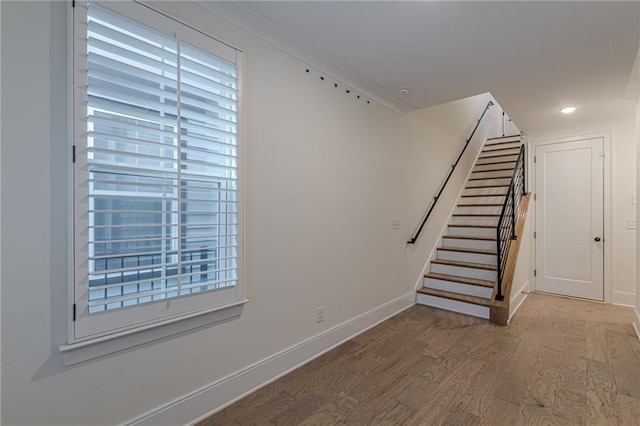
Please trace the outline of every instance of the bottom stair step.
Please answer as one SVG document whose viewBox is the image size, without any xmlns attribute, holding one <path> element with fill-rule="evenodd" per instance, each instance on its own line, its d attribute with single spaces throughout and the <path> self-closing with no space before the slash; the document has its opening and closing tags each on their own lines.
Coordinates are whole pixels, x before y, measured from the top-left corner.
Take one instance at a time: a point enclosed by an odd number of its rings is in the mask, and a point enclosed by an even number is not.
<svg viewBox="0 0 640 426">
<path fill-rule="evenodd" d="M 440 290 L 425 288 L 420 288 L 417 292 L 417 303 L 438 308 L 460 313 L 482 318 L 489 319 L 490 305 L 490 299 L 466 295 Z"/>
</svg>

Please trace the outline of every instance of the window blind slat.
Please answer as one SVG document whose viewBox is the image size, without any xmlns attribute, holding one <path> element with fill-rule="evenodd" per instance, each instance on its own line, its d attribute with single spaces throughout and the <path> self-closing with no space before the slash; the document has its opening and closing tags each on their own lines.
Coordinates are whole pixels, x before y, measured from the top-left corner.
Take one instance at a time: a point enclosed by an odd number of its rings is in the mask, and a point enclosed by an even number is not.
<svg viewBox="0 0 640 426">
<path fill-rule="evenodd" d="M 133 78 L 143 79 L 152 82 L 156 82 L 159 86 L 176 87 L 176 82 L 175 78 L 168 78 L 160 69 L 155 72 L 132 65 L 127 64 L 108 57 L 103 54 L 94 51 L 87 54 L 87 63 L 94 65 L 94 68 L 101 68 L 106 71 L 104 72 L 125 74 Z M 173 74 L 175 74 L 176 69 L 172 68 Z"/>
<path fill-rule="evenodd" d="M 118 158 L 113 163 L 118 163 L 122 161 L 131 161 L 133 162 L 147 160 L 154 160 L 155 163 L 160 163 L 165 164 L 164 168 L 167 168 L 167 164 L 171 164 L 170 170 L 176 168 L 179 159 L 172 157 L 175 152 L 171 151 L 164 155 L 155 155 L 148 153 L 131 151 L 131 147 L 124 147 L 119 151 L 116 146 L 112 149 L 108 149 L 95 147 L 89 147 L 87 150 L 88 153 L 96 154 L 95 158 L 99 158 L 103 161 L 107 161 L 108 158 Z"/>
<path fill-rule="evenodd" d="M 159 254 L 155 252 L 138 252 L 131 254 L 123 256 L 119 254 L 113 255 L 108 255 L 90 256 L 87 258 L 91 261 L 92 260 L 99 260 L 114 259 L 122 257 L 127 258 L 134 257 L 151 256 Z M 219 245 L 214 248 L 218 250 L 224 249 L 229 250 L 237 248 L 235 245 Z M 182 250 L 182 254 L 194 252 L 200 249 L 187 249 Z M 178 251 L 166 251 L 165 254 L 167 255 L 176 254 Z"/>
<path fill-rule="evenodd" d="M 101 23 L 91 18 L 88 24 L 88 35 L 90 40 L 95 37 L 111 45 L 124 47 L 128 50 L 135 51 L 140 55 L 149 57 L 158 60 L 176 56 L 175 45 L 176 47 L 176 40 L 159 34 L 152 35 L 154 41 L 150 40 L 151 37 L 145 38 L 140 36 L 141 34 L 128 33 L 121 29 L 117 30 Z M 129 31 L 138 31 L 135 27 Z M 112 20 L 112 17 L 106 19 Z M 162 48 L 163 45 L 168 48 Z"/>
<path fill-rule="evenodd" d="M 225 74 L 237 80 L 238 75 L 236 66 L 221 58 L 213 57 L 213 61 L 211 55 L 195 47 L 186 44 L 182 46 L 181 51 L 182 56 L 193 62 L 197 62 L 207 67 Z"/>
<path fill-rule="evenodd" d="M 103 126 L 109 128 L 114 128 L 118 130 L 116 136 L 123 136 L 134 137 L 139 139 L 141 143 L 159 143 L 165 145 L 158 140 L 161 138 L 168 138 L 166 139 L 176 138 L 175 130 L 171 131 L 161 129 L 127 122 L 123 121 L 124 117 L 113 114 L 109 117 L 104 117 L 93 115 L 89 116 L 87 120 L 88 124 L 95 126 Z M 99 133 L 106 136 L 110 134 L 106 128 L 105 130 Z M 149 139 L 152 135 L 155 139 Z M 166 143 L 173 146 L 173 143 Z M 114 134 L 112 129 L 111 134 Z M 121 133 L 126 133 L 125 135 Z M 92 130 L 87 131 L 91 132 Z"/>
<path fill-rule="evenodd" d="M 100 21 L 109 25 L 110 27 L 118 29 L 120 31 L 126 31 L 141 38 L 159 43 L 167 43 L 174 39 L 160 32 L 147 27 L 125 17 L 89 3 L 88 16 L 88 21 Z"/>
<path fill-rule="evenodd" d="M 172 62 L 163 62 L 155 59 L 115 45 L 106 42 L 89 36 L 88 41 L 88 54 L 94 53 L 103 56 L 109 57 L 130 66 L 146 71 L 160 74 L 175 81 L 177 72 L 175 54 Z"/>
<path fill-rule="evenodd" d="M 181 89 L 183 96 L 188 99 L 208 99 L 216 102 L 219 109 L 219 114 L 225 114 L 225 119 L 236 122 L 237 106 L 237 101 L 224 97 L 214 93 L 210 93 L 205 90 L 185 82 L 181 82 Z"/>
<path fill-rule="evenodd" d="M 167 115 L 177 116 L 177 109 L 172 105 L 140 96 L 130 92 L 126 93 L 115 88 L 110 88 L 94 85 L 89 88 L 90 103 L 90 107 L 107 111 L 116 112 L 129 116 L 133 118 L 143 119 L 147 118 L 147 122 L 175 126 L 176 122 L 166 118 Z M 164 115 L 159 115 L 161 110 Z"/>
</svg>

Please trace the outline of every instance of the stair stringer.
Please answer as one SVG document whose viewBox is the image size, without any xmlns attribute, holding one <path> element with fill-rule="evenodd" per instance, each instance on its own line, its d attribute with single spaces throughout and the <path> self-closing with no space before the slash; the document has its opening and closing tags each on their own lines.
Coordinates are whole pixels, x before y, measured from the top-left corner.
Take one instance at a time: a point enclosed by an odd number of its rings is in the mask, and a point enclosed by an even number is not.
<svg viewBox="0 0 640 426">
<path fill-rule="evenodd" d="M 512 241 L 509 248 L 502 284 L 502 289 L 504 300 L 499 302 L 495 299 L 497 288 L 494 287 L 490 309 L 490 320 L 501 325 L 507 325 L 513 315 L 524 299 L 524 297 L 518 298 L 512 296 L 512 292 L 516 276 L 516 269 L 518 265 L 519 256 L 528 218 L 528 212 L 531 198 L 531 194 L 527 193 L 522 199 L 520 212 L 516 222 L 516 234 L 518 238 Z M 522 288 L 522 285 L 516 285 L 515 290 L 519 292 Z M 516 306 L 511 306 L 512 302 L 516 303 Z"/>
</svg>

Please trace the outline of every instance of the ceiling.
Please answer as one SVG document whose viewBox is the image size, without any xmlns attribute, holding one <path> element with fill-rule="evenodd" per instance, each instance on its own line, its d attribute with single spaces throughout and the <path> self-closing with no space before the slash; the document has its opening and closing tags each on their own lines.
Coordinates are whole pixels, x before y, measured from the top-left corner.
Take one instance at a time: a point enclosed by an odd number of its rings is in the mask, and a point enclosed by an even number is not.
<svg viewBox="0 0 640 426">
<path fill-rule="evenodd" d="M 413 109 L 423 108 L 490 91 L 522 130 L 560 124 L 565 120 L 557 111 L 563 105 L 578 105 L 575 120 L 588 121 L 603 115 L 614 115 L 630 106 L 623 100 L 640 43 L 640 2 L 557 2 L 351 1 L 266 1 L 246 2 L 241 5 L 277 27 Z M 403 96 L 397 91 L 402 87 L 411 88 L 411 94 Z"/>
</svg>

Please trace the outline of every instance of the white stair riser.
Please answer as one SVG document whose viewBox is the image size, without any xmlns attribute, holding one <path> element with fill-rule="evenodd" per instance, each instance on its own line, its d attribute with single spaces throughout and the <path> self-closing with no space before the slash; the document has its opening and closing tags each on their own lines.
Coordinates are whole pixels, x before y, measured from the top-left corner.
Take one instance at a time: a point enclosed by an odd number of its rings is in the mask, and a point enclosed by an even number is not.
<svg viewBox="0 0 640 426">
<path fill-rule="evenodd" d="M 518 155 L 509 155 L 509 156 L 493 158 L 479 158 L 476 163 L 475 165 L 481 165 L 491 163 L 493 163 L 497 161 L 504 161 L 513 162 L 517 161 Z"/>
<path fill-rule="evenodd" d="M 485 197 L 462 197 L 458 203 L 465 204 L 504 204 L 505 196 L 487 196 Z"/>
<path fill-rule="evenodd" d="M 507 177 L 503 178 L 497 178 L 477 180 L 468 180 L 466 186 L 469 187 L 475 187 L 491 185 L 509 185 L 511 177 Z"/>
<path fill-rule="evenodd" d="M 517 148 L 519 149 L 522 144 L 520 141 L 515 141 L 513 142 L 508 143 L 486 144 L 484 147 L 482 151 L 483 153 L 490 152 L 496 150 L 510 148 Z"/>
<path fill-rule="evenodd" d="M 471 207 L 458 205 L 455 210 L 453 214 L 500 214 L 502 210 L 502 206 L 473 206 Z"/>
<path fill-rule="evenodd" d="M 451 235 L 463 236 L 484 237 L 496 237 L 497 230 L 493 228 L 486 228 L 464 227 L 460 227 L 449 225 L 447 233 Z"/>
<path fill-rule="evenodd" d="M 493 265 L 497 264 L 497 255 L 463 252 L 452 251 L 448 250 L 437 250 L 437 258 L 443 260 L 448 260 L 466 262 L 479 263 Z"/>
<path fill-rule="evenodd" d="M 444 237 L 442 245 L 448 247 L 473 248 L 478 249 L 496 249 L 497 245 L 496 241 L 488 240 L 479 240 L 465 239 Z"/>
<path fill-rule="evenodd" d="M 483 152 L 478 156 L 480 157 L 490 157 L 497 156 L 514 155 L 518 155 L 520 150 L 519 146 L 514 148 L 512 148 L 505 150 L 499 151 Z"/>
<path fill-rule="evenodd" d="M 489 218 L 480 217 L 456 216 L 451 218 L 449 223 L 456 225 L 467 225 L 486 226 L 490 226 L 497 227 L 498 222 L 500 217 L 487 217 Z"/>
<path fill-rule="evenodd" d="M 442 264 L 431 263 L 431 272 L 436 273 L 455 276 L 478 279 L 484 280 L 495 281 L 497 273 L 493 270 L 489 270 Z"/>
<path fill-rule="evenodd" d="M 508 170 L 483 171 L 474 171 L 470 176 L 470 178 L 511 178 L 513 174 L 513 168 Z"/>
<path fill-rule="evenodd" d="M 489 308 L 482 306 L 452 300 L 418 293 L 416 301 L 419 304 L 425 305 L 456 312 L 487 319 L 489 318 Z"/>
<path fill-rule="evenodd" d="M 505 163 L 491 164 L 486 164 L 477 165 L 474 167 L 474 171 L 478 171 L 489 170 L 497 168 L 510 168 L 512 171 L 515 167 L 516 162 L 512 162 Z"/>
<path fill-rule="evenodd" d="M 509 187 L 501 187 L 479 188 L 472 188 L 466 187 L 464 190 L 462 195 L 488 195 L 486 196 L 493 195 L 505 195 Z"/>
<path fill-rule="evenodd" d="M 510 136 L 506 136 L 493 139 L 489 140 L 488 139 L 484 146 L 490 146 L 493 144 L 498 144 L 503 142 L 514 141 L 521 141 L 521 136 L 519 135 L 508 135 Z"/>
<path fill-rule="evenodd" d="M 449 281 L 430 278 L 425 278 L 424 283 L 424 287 L 434 289 L 441 290 L 473 296 L 491 299 L 493 290 L 492 288 L 485 287 L 453 282 Z"/>
</svg>

